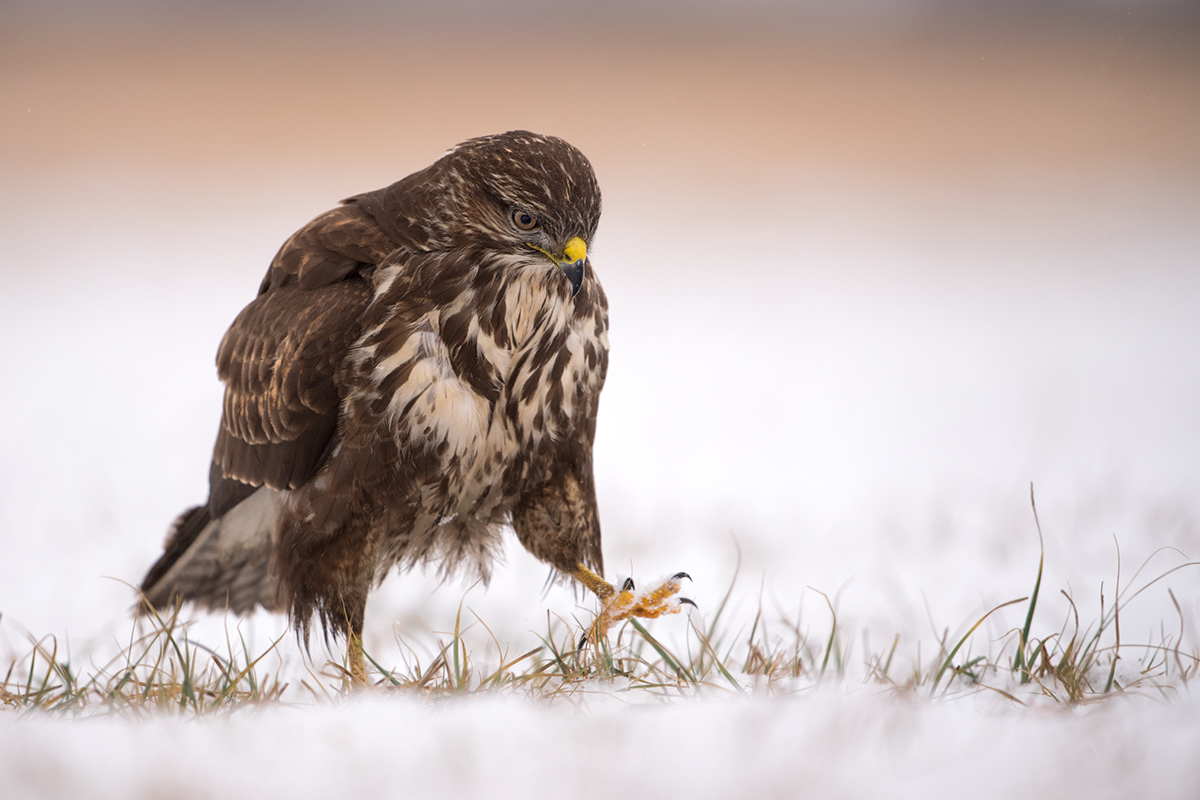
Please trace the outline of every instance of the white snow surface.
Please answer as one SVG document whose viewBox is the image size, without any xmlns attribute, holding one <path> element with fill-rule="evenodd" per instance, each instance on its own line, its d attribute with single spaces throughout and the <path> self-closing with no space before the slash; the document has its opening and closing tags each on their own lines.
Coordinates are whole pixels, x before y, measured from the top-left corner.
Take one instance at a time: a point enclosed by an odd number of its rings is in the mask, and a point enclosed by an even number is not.
<svg viewBox="0 0 1200 800">
<path fill-rule="evenodd" d="M 686 570 L 702 614 L 716 607 L 742 554 L 729 635 L 748 629 L 760 600 L 770 619 L 797 618 L 817 641 L 830 625 L 820 590 L 834 599 L 857 658 L 901 635 L 902 658 L 931 653 L 943 629 L 963 631 L 986 610 L 1031 590 L 1039 554 L 1028 489 L 1034 483 L 1047 551 L 1039 629 L 1058 631 L 1070 590 L 1087 625 L 1112 598 L 1120 548 L 1121 587 L 1141 584 L 1200 553 L 1200 279 L 1197 187 L 1132 171 L 1070 184 L 1004 177 L 973 184 L 892 185 L 849 174 L 782 173 L 764 185 L 729 186 L 718 200 L 695 186 L 670 185 L 599 165 L 607 205 L 593 260 L 612 303 L 612 366 L 601 409 L 595 455 L 608 572 L 646 577 Z M 369 694 L 332 706 L 283 707 L 194 721 L 0 716 L 0 794 L 5 797 L 518 796 L 756 796 L 1193 797 L 1200 782 L 1200 708 L 1185 688 L 1177 700 L 1137 696 L 1074 711 L 998 706 L 994 697 L 908 702 L 850 679 L 783 699 L 702 697 L 652 703 L 609 688 L 553 706 L 515 698 L 428 703 Z M 81 669 L 114 651 L 130 629 L 131 589 L 155 557 L 169 521 L 202 499 L 221 397 L 211 360 L 223 330 L 251 296 L 275 248 L 296 226 L 362 186 L 279 186 L 273 203 L 239 195 L 241 176 L 188 178 L 213 190 L 181 196 L 156 175 L 114 170 L 82 175 L 75 169 L 0 191 L 4 238 L 0 355 L 7 375 L 0 399 L 0 656 L 28 651 L 23 631 L 56 635 Z M 366 646 L 384 663 L 399 663 L 398 635 L 421 649 L 472 611 L 515 653 L 533 646 L 550 613 L 568 618 L 591 605 L 562 586 L 543 591 L 546 572 L 512 540 L 489 588 L 418 574 L 391 577 L 370 601 Z M 1185 649 L 1196 645 L 1200 574 L 1188 567 L 1149 588 L 1124 610 L 1126 641 L 1158 642 L 1181 627 L 1168 588 L 1182 609 Z M 282 618 L 259 614 L 241 628 L 259 648 L 285 631 Z M 1024 605 L 995 614 L 979 641 L 999 640 L 1023 620 Z M 674 616 L 648 623 L 663 640 L 680 642 L 685 620 Z M 225 620 L 203 618 L 196 638 L 222 644 Z M 284 661 L 301 658 L 290 636 L 281 645 Z"/>
<path fill-rule="evenodd" d="M 967 702 L 915 705 L 868 692 L 849 693 L 837 690 L 784 700 L 717 701 L 630 706 L 607 694 L 584 703 L 548 706 L 513 700 L 471 700 L 433 706 L 409 699 L 362 697 L 322 711 L 286 709 L 187 722 L 161 717 L 141 721 L 2 718 L 0 762 L 8 797 L 41 796 L 107 798 L 293 797 L 298 798 L 384 796 L 420 798 L 564 796 L 577 797 L 951 797 L 1190 798 L 1200 783 L 1200 709 L 1194 697 L 1177 706 L 1121 702 L 1089 713 L 987 714 Z"/>
</svg>

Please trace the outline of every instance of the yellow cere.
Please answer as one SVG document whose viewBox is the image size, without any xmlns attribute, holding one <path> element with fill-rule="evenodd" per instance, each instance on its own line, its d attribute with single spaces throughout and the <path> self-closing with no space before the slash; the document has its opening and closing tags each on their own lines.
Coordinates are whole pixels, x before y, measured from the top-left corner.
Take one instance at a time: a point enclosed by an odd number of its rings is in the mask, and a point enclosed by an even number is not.
<svg viewBox="0 0 1200 800">
<path fill-rule="evenodd" d="M 587 248 L 585 242 L 579 237 L 573 237 L 568 241 L 564 250 L 565 260 L 569 263 L 585 259 L 587 255 Z"/>
</svg>

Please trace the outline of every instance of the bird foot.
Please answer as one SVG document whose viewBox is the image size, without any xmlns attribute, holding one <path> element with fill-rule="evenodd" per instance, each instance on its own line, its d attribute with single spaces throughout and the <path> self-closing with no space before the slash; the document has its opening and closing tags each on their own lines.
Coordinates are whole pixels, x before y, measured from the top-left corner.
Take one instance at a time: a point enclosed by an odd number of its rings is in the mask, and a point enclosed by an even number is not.
<svg viewBox="0 0 1200 800">
<path fill-rule="evenodd" d="M 610 626 L 630 617 L 655 618 L 668 614 L 679 613 L 684 605 L 696 605 L 690 599 L 678 596 L 683 578 L 690 579 L 688 573 L 680 572 L 646 589 L 637 590 L 631 578 L 626 578 L 619 590 L 580 564 L 575 575 L 602 600 L 602 608 L 592 630 L 600 636 L 605 635 Z"/>
</svg>

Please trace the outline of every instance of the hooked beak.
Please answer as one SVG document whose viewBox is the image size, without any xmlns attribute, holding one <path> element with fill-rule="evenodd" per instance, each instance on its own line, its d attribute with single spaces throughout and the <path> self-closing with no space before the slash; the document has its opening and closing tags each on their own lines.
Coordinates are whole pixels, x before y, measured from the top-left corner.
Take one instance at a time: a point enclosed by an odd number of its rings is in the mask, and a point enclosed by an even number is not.
<svg viewBox="0 0 1200 800">
<path fill-rule="evenodd" d="M 555 257 L 548 252 L 532 244 L 526 245 L 541 252 L 549 258 L 559 267 L 570 282 L 572 289 L 572 297 L 576 296 L 581 288 L 585 273 L 585 263 L 587 255 L 587 248 L 585 243 L 580 237 L 572 237 L 565 246 L 562 257 Z"/>
</svg>

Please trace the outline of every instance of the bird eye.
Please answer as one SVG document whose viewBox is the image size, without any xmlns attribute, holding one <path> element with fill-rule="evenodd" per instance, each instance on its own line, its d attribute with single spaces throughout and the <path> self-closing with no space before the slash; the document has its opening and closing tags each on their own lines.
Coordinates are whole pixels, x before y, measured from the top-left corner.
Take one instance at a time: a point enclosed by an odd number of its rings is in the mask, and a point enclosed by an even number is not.
<svg viewBox="0 0 1200 800">
<path fill-rule="evenodd" d="M 514 224 L 522 231 L 529 231 L 539 226 L 537 218 L 525 211 L 519 209 L 512 211 L 512 219 Z"/>
</svg>

